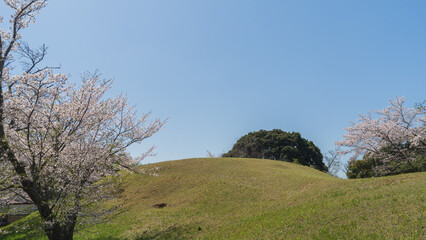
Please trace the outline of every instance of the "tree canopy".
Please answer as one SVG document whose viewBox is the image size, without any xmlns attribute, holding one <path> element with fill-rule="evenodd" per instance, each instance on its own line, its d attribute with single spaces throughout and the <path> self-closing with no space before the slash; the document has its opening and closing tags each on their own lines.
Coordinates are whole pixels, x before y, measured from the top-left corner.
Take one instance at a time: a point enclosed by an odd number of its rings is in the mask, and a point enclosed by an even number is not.
<svg viewBox="0 0 426 240">
<path fill-rule="evenodd" d="M 282 161 L 293 162 L 312 167 L 322 171 L 327 171 L 326 167 L 322 161 L 323 157 L 320 150 L 313 142 L 301 137 L 301 133 L 295 132 L 289 133 L 279 129 L 275 129 L 270 131 L 262 130 L 255 132 L 251 132 L 240 138 L 229 152 L 222 155 L 224 157 L 256 158 L 278 160 Z"/>
<path fill-rule="evenodd" d="M 404 106 L 405 101 L 405 97 L 397 98 L 391 101 L 389 106 L 381 110 L 377 110 L 372 113 L 361 115 L 357 123 L 353 123 L 350 127 L 346 128 L 347 133 L 344 136 L 345 139 L 336 143 L 338 146 L 343 148 L 340 154 L 352 154 L 351 158 L 349 162 L 347 174 L 349 178 L 356 177 L 366 177 L 392 175 L 409 172 L 426 171 L 426 127 L 425 109 L 424 104 L 420 104 L 414 108 L 408 108 Z M 357 160 L 360 156 L 364 160 Z"/>
<path fill-rule="evenodd" d="M 158 120 L 149 121 L 149 114 L 142 114 L 139 118 L 133 107 L 129 106 L 125 95 L 120 95 L 114 98 L 107 98 L 105 92 L 111 88 L 112 81 L 102 80 L 98 74 L 84 74 L 80 85 L 72 84 L 67 75 L 54 73 L 51 67 L 39 67 L 39 63 L 45 58 L 47 48 L 43 46 L 38 50 L 33 50 L 24 43 L 20 34 L 31 23 L 36 21 L 36 16 L 47 4 L 46 0 L 9 0 L 4 3 L 15 12 L 7 22 L 11 25 L 7 30 L 0 29 L 0 194 L 0 202 L 11 200 L 8 198 L 18 196 L 35 204 L 41 216 L 43 229 L 49 239 L 72 239 L 75 226 L 82 216 L 93 222 L 104 209 L 97 206 L 100 201 L 110 197 L 117 190 L 113 175 L 123 168 L 133 169 L 134 164 L 150 153 L 152 149 L 133 160 L 126 151 L 127 147 L 135 143 L 139 143 L 156 133 L 166 122 Z M 13 69 L 13 63 L 24 61 L 24 72 L 17 74 Z M 0 16 L 0 23 L 4 20 Z"/>
</svg>

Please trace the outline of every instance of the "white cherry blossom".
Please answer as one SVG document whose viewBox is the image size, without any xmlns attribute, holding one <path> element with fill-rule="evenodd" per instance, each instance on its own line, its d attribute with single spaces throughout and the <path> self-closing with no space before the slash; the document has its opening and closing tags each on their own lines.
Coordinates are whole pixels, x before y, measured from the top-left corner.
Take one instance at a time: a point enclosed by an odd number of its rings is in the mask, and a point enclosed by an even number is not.
<svg viewBox="0 0 426 240">
<path fill-rule="evenodd" d="M 67 75 L 54 73 L 50 67 L 37 68 L 37 66 L 45 56 L 47 48 L 43 46 L 40 51 L 33 51 L 26 45 L 22 45 L 20 31 L 36 21 L 36 16 L 47 4 L 47 0 L 4 0 L 5 4 L 13 9 L 14 13 L 10 19 L 11 27 L 6 30 L 0 29 L 0 194 L 0 202 L 11 197 L 24 198 L 36 204 L 43 221 L 43 227 L 49 239 L 71 239 L 77 221 L 82 215 L 89 216 L 87 211 L 100 201 L 111 196 L 118 190 L 119 179 L 114 177 L 123 169 L 134 169 L 135 164 L 151 153 L 152 149 L 133 160 L 126 151 L 128 146 L 141 142 L 156 133 L 166 122 L 158 120 L 150 121 L 150 113 L 138 116 L 133 106 L 128 105 L 126 95 L 120 95 L 114 98 L 105 98 L 105 92 L 111 88 L 112 81 L 102 80 L 98 74 L 83 74 L 81 84 L 71 84 Z M 9 66 L 18 50 L 23 52 L 30 62 L 23 73 L 17 75 L 11 73 Z M 98 209 L 89 218 L 102 216 L 102 209 Z"/>
<path fill-rule="evenodd" d="M 411 164 L 414 160 L 412 150 L 425 153 L 426 142 L 425 110 L 420 108 L 406 108 L 404 105 L 405 101 L 405 97 L 400 98 L 396 97 L 393 101 L 390 101 L 390 106 L 372 113 L 359 115 L 361 116 L 357 123 L 353 123 L 350 127 L 346 128 L 346 133 L 343 140 L 335 143 L 340 147 L 345 149 L 340 154 L 352 154 L 350 161 L 355 161 L 361 156 L 367 154 L 378 157 L 382 160 L 384 164 L 375 169 L 381 172 L 381 176 L 392 172 L 391 167 L 396 167 L 400 164 Z M 384 151 L 385 147 L 388 150 Z"/>
</svg>

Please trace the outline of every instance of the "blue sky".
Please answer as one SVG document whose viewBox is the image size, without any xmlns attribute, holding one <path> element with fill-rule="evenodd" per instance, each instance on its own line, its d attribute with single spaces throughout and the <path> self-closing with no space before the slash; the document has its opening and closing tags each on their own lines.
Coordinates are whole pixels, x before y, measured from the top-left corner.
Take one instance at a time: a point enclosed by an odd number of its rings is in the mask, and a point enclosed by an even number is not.
<svg viewBox="0 0 426 240">
<path fill-rule="evenodd" d="M 33 47 L 45 43 L 50 48 L 46 64 L 61 65 L 63 73 L 71 73 L 74 81 L 78 81 L 80 73 L 99 69 L 105 78 L 112 78 L 115 82 L 110 96 L 124 92 L 141 113 L 151 111 L 153 116 L 162 119 L 169 118 L 168 124 L 157 134 L 143 143 L 130 149 L 133 154 L 141 153 L 151 145 L 156 145 L 157 156 L 146 160 L 152 162 L 206 156 L 206 149 L 215 154 L 227 152 L 239 137 L 251 131 L 277 129 L 300 132 L 303 137 L 313 141 L 324 153 L 334 148 L 334 142 L 342 139 L 344 129 L 362 113 L 387 106 L 389 99 L 395 96 L 406 96 L 409 107 L 425 99 L 426 79 L 426 1 L 268 1 L 226 0 L 200 1 L 128 0 L 124 1 L 86 0 L 55 0 L 38 16 L 38 22 L 23 32 L 24 39 Z M 4 16 L 5 11 L 3 3 L 0 15 Z"/>
</svg>

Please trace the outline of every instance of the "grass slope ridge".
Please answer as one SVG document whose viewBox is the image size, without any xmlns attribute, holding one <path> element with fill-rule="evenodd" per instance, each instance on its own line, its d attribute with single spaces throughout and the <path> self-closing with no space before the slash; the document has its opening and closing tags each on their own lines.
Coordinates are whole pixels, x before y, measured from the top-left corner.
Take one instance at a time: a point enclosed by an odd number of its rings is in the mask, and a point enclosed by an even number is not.
<svg viewBox="0 0 426 240">
<path fill-rule="evenodd" d="M 157 176 L 135 174 L 127 176 L 125 190 L 121 199 L 116 200 L 123 205 L 122 211 L 109 222 L 96 225 L 75 233 L 75 239 L 258 239 L 425 239 L 425 219 L 426 173 L 416 173 L 370 179 L 350 180 L 336 179 L 314 169 L 291 163 L 270 160 L 252 159 L 214 158 L 212 159 L 193 159 L 165 162 L 144 166 L 148 168 L 155 166 L 160 168 Z M 16 228 L 37 224 L 37 216 L 32 216 L 2 229 L 10 234 L 3 235 L 3 239 L 43 239 L 40 230 L 27 230 L 16 233 Z M 163 208 L 154 207 L 163 203 L 168 204 Z"/>
</svg>

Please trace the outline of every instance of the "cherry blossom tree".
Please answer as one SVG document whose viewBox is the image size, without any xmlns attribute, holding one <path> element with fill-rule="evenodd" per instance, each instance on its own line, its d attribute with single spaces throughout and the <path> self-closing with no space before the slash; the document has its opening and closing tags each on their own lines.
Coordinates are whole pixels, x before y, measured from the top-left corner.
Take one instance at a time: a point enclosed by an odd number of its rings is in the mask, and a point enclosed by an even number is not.
<svg viewBox="0 0 426 240">
<path fill-rule="evenodd" d="M 44 46 L 34 51 L 21 41 L 20 31 L 35 21 L 35 17 L 47 4 L 47 0 L 4 0 L 5 4 L 15 12 L 10 19 L 11 27 L 6 30 L 0 29 L 0 183 L 1 199 L 5 200 L 10 196 L 18 196 L 28 200 L 36 205 L 42 219 L 44 230 L 49 239 L 72 239 L 77 220 L 94 208 L 94 204 L 110 196 L 117 190 L 116 186 L 117 182 L 114 178 L 120 170 L 125 168 L 133 170 L 136 163 L 152 152 L 152 148 L 140 157 L 132 159 L 126 151 L 127 146 L 140 142 L 156 133 L 166 122 L 158 120 L 149 121 L 150 113 L 138 117 L 133 107 L 128 105 L 126 96 L 121 95 L 114 98 L 106 98 L 105 93 L 111 86 L 111 81 L 101 79 L 99 74 L 83 74 L 81 84 L 76 85 L 70 82 L 67 75 L 54 73 L 51 67 L 38 67 L 48 50 Z M 24 73 L 12 75 L 11 65 L 19 57 L 27 60 L 24 66 Z"/>
<path fill-rule="evenodd" d="M 340 154 L 352 154 L 349 164 L 353 163 L 361 156 L 372 159 L 379 163 L 374 166 L 375 176 L 379 176 L 399 173 L 401 172 L 420 171 L 426 167 L 426 127 L 425 108 L 420 107 L 414 108 L 406 108 L 404 105 L 405 101 L 405 97 L 399 98 L 395 96 L 395 100 L 390 100 L 390 106 L 365 115 L 361 115 L 357 123 L 353 123 L 350 127 L 346 128 L 347 133 L 343 136 L 345 139 L 335 143 L 340 147 L 346 148 Z"/>
</svg>

